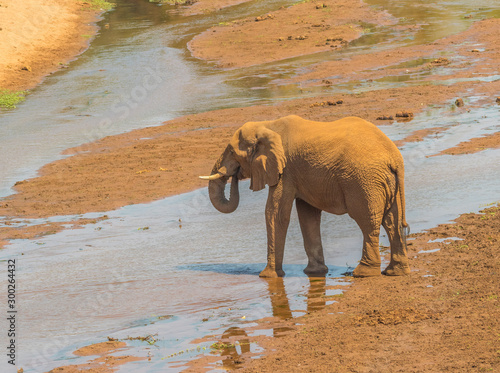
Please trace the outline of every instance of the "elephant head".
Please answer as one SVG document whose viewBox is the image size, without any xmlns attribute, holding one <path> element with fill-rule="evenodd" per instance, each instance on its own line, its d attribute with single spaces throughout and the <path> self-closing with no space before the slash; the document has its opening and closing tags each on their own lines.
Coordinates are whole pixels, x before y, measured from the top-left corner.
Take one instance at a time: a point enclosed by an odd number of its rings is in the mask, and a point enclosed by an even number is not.
<svg viewBox="0 0 500 373">
<path fill-rule="evenodd" d="M 280 135 L 266 127 L 262 122 L 258 123 L 249 122 L 236 131 L 229 144 L 214 165 L 210 176 L 200 176 L 200 178 L 209 180 L 209 197 L 214 207 L 221 212 L 228 213 L 235 211 L 239 203 L 238 180 L 246 178 L 251 178 L 250 190 L 257 191 L 263 189 L 266 185 L 273 186 L 277 184 L 285 166 L 286 160 Z M 225 198 L 224 190 L 229 177 L 232 177 L 229 200 Z"/>
</svg>

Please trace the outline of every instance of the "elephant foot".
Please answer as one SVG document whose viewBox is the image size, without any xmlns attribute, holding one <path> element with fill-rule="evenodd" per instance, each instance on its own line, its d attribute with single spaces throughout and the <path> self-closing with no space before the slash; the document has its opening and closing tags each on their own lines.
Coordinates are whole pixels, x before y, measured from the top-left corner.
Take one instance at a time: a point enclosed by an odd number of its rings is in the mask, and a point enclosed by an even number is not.
<svg viewBox="0 0 500 373">
<path fill-rule="evenodd" d="M 409 265 L 405 264 L 393 264 L 391 263 L 382 273 L 383 275 L 392 276 L 405 276 L 410 274 L 410 270 Z"/>
<path fill-rule="evenodd" d="M 281 269 L 277 270 L 271 268 L 266 266 L 266 267 L 259 275 L 259 277 L 266 278 L 274 278 L 283 277 L 285 274 L 286 273 L 282 270 Z"/>
<path fill-rule="evenodd" d="M 326 265 L 322 264 L 311 265 L 309 264 L 304 270 L 304 272 L 307 276 L 312 277 L 325 277 L 328 272 L 328 268 Z"/>
<path fill-rule="evenodd" d="M 353 277 L 370 277 L 379 276 L 381 275 L 380 266 L 381 265 L 375 266 L 369 266 L 361 263 L 354 269 L 353 273 Z"/>
</svg>

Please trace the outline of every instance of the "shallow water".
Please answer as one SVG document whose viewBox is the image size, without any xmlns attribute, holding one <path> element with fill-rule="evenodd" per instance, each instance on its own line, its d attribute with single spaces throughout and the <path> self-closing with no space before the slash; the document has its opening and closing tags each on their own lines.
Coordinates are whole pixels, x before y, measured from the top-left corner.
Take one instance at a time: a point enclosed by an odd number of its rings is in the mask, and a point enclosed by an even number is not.
<svg viewBox="0 0 500 373">
<path fill-rule="evenodd" d="M 339 292 L 330 287 L 339 283 L 340 274 L 357 264 L 361 254 L 362 235 L 354 222 L 345 216 L 324 215 L 322 227 L 326 261 L 330 269 L 325 283 L 311 281 L 301 273 L 307 262 L 295 213 L 289 229 L 285 258 L 287 278 L 273 283 L 257 277 L 265 262 L 265 226 L 263 213 L 267 192 L 251 193 L 244 182 L 239 210 L 229 216 L 218 213 L 211 207 L 205 189 L 147 204 L 130 206 L 108 213 L 109 219 L 77 230 L 70 230 L 36 240 L 17 240 L 0 254 L 0 261 L 17 258 L 19 285 L 19 362 L 26 372 L 41 372 L 60 365 L 85 361 L 71 354 L 77 348 L 112 337 L 121 338 L 158 334 L 159 341 L 152 347 L 143 342 L 130 342 L 137 356 L 153 355 L 150 362 L 134 363 L 119 369 L 126 372 L 181 371 L 179 364 L 209 350 L 210 342 L 192 345 L 191 340 L 208 335 L 221 335 L 231 328 L 252 325 L 251 321 L 266 316 L 296 316 L 332 301 L 323 298 Z M 15 181 L 34 175 L 40 166 L 59 157 L 60 150 L 105 136 L 161 122 L 182 115 L 217 108 L 263 103 L 316 93 L 270 83 L 295 73 L 300 67 L 325 59 L 325 54 L 292 59 L 259 67 L 222 72 L 189 57 L 184 45 L 194 34 L 223 19 L 225 13 L 235 18 L 260 13 L 291 1 L 254 2 L 207 17 L 158 16 L 157 5 L 135 1 L 118 1 L 118 8 L 104 17 L 111 29 L 103 29 L 91 48 L 67 69 L 52 75 L 15 111 L 0 114 L 0 195 L 7 195 Z M 428 110 L 411 121 L 380 127 L 395 141 L 416 130 L 442 126 L 451 128 L 420 142 L 407 144 L 402 151 L 406 162 L 407 218 L 414 232 L 429 228 L 498 200 L 499 150 L 490 150 L 470 155 L 429 157 L 464 140 L 497 131 L 500 117 L 498 106 L 444 117 L 449 108 Z M 386 48 L 390 45 L 427 42 L 466 28 L 472 21 L 462 15 L 486 16 L 495 3 L 486 1 L 470 5 L 463 1 L 448 2 L 449 7 L 425 2 L 416 8 L 414 2 L 369 0 L 369 4 L 383 4 L 396 16 L 411 17 L 427 25 L 415 34 L 397 34 L 384 29 L 375 30 L 341 53 L 348 55 L 369 48 Z M 400 86 L 410 82 L 374 82 L 371 90 L 390 84 Z M 70 221 L 75 217 L 53 217 L 49 221 Z M 163 359 L 182 350 L 191 350 L 179 357 Z M 252 351 L 259 352 L 259 346 L 251 345 Z M 88 214 L 84 217 L 96 217 L 104 214 Z M 383 236 L 380 244 L 388 246 Z M 280 333 L 276 330 L 259 333 Z"/>
</svg>

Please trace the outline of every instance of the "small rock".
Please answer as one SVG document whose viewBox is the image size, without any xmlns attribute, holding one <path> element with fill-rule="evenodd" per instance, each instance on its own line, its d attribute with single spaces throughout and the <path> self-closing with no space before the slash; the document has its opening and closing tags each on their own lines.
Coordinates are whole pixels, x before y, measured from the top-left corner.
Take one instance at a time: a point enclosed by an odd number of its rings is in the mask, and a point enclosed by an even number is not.
<svg viewBox="0 0 500 373">
<path fill-rule="evenodd" d="M 446 65 L 450 64 L 450 62 L 447 58 L 441 57 L 437 59 L 436 59 L 431 62 L 431 64 L 436 65 Z"/>
<path fill-rule="evenodd" d="M 275 17 L 276 16 L 272 14 L 268 14 L 264 16 L 259 16 L 255 18 L 255 20 L 256 22 L 261 21 L 268 19 L 274 19 Z"/>
<path fill-rule="evenodd" d="M 301 35 L 299 36 L 298 36 L 294 39 L 299 40 L 304 40 L 308 38 L 309 37 Z"/>
<path fill-rule="evenodd" d="M 395 118 L 392 116 L 383 115 L 378 117 L 377 116 L 376 120 L 392 120 Z"/>
<path fill-rule="evenodd" d="M 462 99 L 461 98 L 457 98 L 459 99 L 456 99 L 455 104 L 458 107 L 463 107 L 464 105 L 464 103 Z"/>
<path fill-rule="evenodd" d="M 333 84 L 332 81 L 328 80 L 324 80 L 326 79 L 322 80 L 322 83 L 329 85 Z"/>
<path fill-rule="evenodd" d="M 286 39 L 291 40 L 293 39 L 293 36 L 287 36 L 289 37 Z"/>
<path fill-rule="evenodd" d="M 24 71 L 32 72 L 32 68 L 29 66 L 27 65 L 23 67 L 20 69 Z"/>
<path fill-rule="evenodd" d="M 344 103 L 344 101 L 343 100 L 339 100 L 335 103 L 339 105 L 340 105 Z"/>
<path fill-rule="evenodd" d="M 474 53 L 478 53 L 481 51 L 478 49 L 474 49 L 470 51 Z"/>
<path fill-rule="evenodd" d="M 320 9 L 328 7 L 327 6 L 327 5 L 323 3 L 324 4 L 320 4 L 316 5 L 316 9 Z"/>
<path fill-rule="evenodd" d="M 497 97 L 496 99 L 496 103 L 500 104 L 500 97 Z"/>
<path fill-rule="evenodd" d="M 404 118 L 408 118 L 413 117 L 413 113 L 412 112 L 402 111 L 397 113 L 396 112 L 396 117 Z"/>
<path fill-rule="evenodd" d="M 279 36 L 278 41 L 283 41 L 286 39 L 282 37 L 280 37 Z"/>
</svg>

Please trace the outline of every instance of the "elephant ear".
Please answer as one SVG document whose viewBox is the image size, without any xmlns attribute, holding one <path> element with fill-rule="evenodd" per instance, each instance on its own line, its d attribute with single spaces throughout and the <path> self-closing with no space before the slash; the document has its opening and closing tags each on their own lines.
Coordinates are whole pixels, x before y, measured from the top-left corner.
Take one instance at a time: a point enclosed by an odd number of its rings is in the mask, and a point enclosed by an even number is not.
<svg viewBox="0 0 500 373">
<path fill-rule="evenodd" d="M 286 160 L 280 135 L 273 131 L 265 127 L 261 127 L 256 131 L 257 144 L 251 160 L 251 181 L 250 188 L 254 191 L 258 191 L 264 188 L 266 184 L 273 186 L 277 184 L 286 164 Z"/>
</svg>

